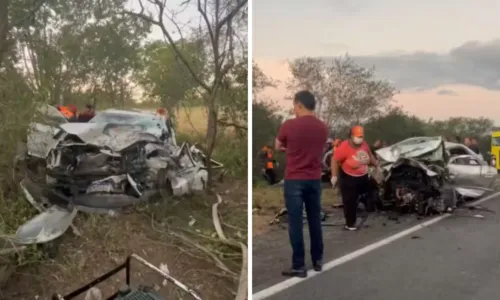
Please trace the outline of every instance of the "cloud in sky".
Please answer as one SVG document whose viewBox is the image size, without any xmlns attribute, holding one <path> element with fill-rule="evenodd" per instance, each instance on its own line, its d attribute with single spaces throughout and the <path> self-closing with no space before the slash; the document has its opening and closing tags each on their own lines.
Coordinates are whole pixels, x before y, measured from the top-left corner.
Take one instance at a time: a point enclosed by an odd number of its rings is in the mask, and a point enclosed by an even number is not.
<svg viewBox="0 0 500 300">
<path fill-rule="evenodd" d="M 450 96 L 458 96 L 458 93 L 456 91 L 450 90 L 442 89 L 436 92 L 437 95 Z"/>
<path fill-rule="evenodd" d="M 377 75 L 382 78 L 393 81 L 399 89 L 427 89 L 449 84 L 460 84 L 473 85 L 495 90 L 500 90 L 500 39 L 487 42 L 480 42 L 470 41 L 452 49 L 444 54 L 429 52 L 399 53 L 382 55 L 360 56 L 353 56 L 354 60 L 361 65 L 367 67 L 375 66 Z M 326 61 L 330 61 L 334 58 L 324 57 Z"/>
<path fill-rule="evenodd" d="M 486 41 L 499 38 L 500 19 L 498 15 L 500 8 L 500 0 L 483 0 L 479 1 L 463 0 L 446 1 L 426 0 L 399 0 L 395 1 L 381 0 L 313 0 L 305 1 L 273 0 L 273 1 L 253 1 L 253 42 L 254 58 L 279 60 L 305 56 L 334 56 L 348 52 L 353 55 L 370 55 L 398 51 L 425 51 L 443 53 L 465 41 L 477 40 Z"/>
<path fill-rule="evenodd" d="M 410 112 L 422 117 L 445 118 L 452 116 L 489 117 L 500 123 L 500 100 L 500 20 L 497 15 L 500 10 L 500 1 L 496 0 L 456 0 L 452 2 L 429 0 L 400 0 L 396 1 L 378 0 L 315 0 L 303 1 L 273 0 L 273 1 L 253 1 L 253 55 L 266 74 L 284 82 L 291 76 L 286 61 L 303 56 L 331 59 L 347 53 L 359 64 L 366 67 L 375 66 L 377 76 L 390 81 L 401 91 L 394 99 Z M 290 92 L 283 83 L 275 89 L 267 89 L 263 94 L 287 107 L 291 105 L 284 99 Z"/>
</svg>

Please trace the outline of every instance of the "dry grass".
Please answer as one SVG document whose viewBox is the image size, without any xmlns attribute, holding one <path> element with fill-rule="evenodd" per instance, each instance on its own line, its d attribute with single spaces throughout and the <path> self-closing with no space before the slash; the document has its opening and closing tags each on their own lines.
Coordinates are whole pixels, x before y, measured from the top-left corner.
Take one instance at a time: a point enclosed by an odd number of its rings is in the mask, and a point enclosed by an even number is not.
<svg viewBox="0 0 500 300">
<path fill-rule="evenodd" d="M 217 239 L 210 215 L 212 204 L 216 201 L 215 197 L 202 195 L 173 199 L 139 207 L 131 213 L 115 217 L 80 214 L 75 223 L 82 235 L 78 237 L 68 233 L 59 240 L 59 252 L 54 259 L 46 259 L 18 269 L 5 288 L 0 293 L 0 299 L 49 299 L 52 292 L 68 293 L 118 265 L 130 254 L 135 253 L 156 265 L 167 264 L 170 274 L 197 291 L 205 299 L 232 299 L 236 290 L 237 279 L 241 266 L 241 252 L 228 246 Z M 221 222 L 225 233 L 228 238 L 246 243 L 247 231 L 247 213 L 246 182 L 234 182 L 229 185 L 219 186 L 218 190 L 222 193 L 223 203 L 220 207 Z M 162 286 L 162 278 L 148 270 L 135 264 L 132 279 L 134 283 L 154 286 L 160 294 L 168 299 L 190 299 L 190 297 L 182 294 L 170 284 Z M 120 274 L 98 286 L 107 296 L 123 284 L 125 274 Z M 218 267 L 214 257 L 228 267 L 230 272 L 223 271 Z M 199 245 L 208 251 L 200 250 L 195 244 Z"/>
<path fill-rule="evenodd" d="M 279 187 L 259 186 L 253 187 L 253 207 L 262 210 L 272 211 L 280 209 L 284 207 L 284 198 L 283 189 Z M 322 194 L 322 206 L 331 206 L 337 204 L 339 200 L 338 189 L 324 188 Z"/>
<path fill-rule="evenodd" d="M 176 111 L 176 121 L 177 131 L 182 134 L 189 135 L 195 135 L 197 136 L 204 135 L 207 129 L 207 111 L 205 107 L 201 106 L 194 107 L 183 107 Z M 137 108 L 146 110 L 154 112 L 157 108 L 151 108 L 137 107 Z"/>
<path fill-rule="evenodd" d="M 207 126 L 207 113 L 205 107 L 192 107 L 190 108 L 181 108 L 178 113 L 176 123 L 177 129 L 180 133 L 189 134 L 194 134 L 199 133 L 206 132 Z"/>
</svg>

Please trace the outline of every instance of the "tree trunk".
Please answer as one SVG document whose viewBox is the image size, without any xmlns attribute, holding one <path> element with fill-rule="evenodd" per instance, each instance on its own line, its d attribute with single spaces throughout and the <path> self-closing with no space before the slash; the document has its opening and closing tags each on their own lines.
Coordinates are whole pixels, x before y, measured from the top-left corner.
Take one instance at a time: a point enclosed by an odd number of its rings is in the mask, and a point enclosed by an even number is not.
<svg viewBox="0 0 500 300">
<path fill-rule="evenodd" d="M 212 186 L 213 177 L 211 160 L 216 141 L 217 133 L 217 112 L 215 104 L 216 93 L 215 91 L 209 96 L 208 103 L 208 122 L 206 138 L 207 144 L 206 154 L 207 160 L 207 170 L 208 174 L 207 185 L 208 189 L 206 190 L 209 191 Z"/>
<path fill-rule="evenodd" d="M 9 10 L 8 11 L 9 6 L 9 1 L 7 0 L 0 0 L 0 68 L 2 65 L 3 59 L 8 49 L 8 43 L 7 38 L 8 40 L 9 24 L 8 16 Z"/>
</svg>

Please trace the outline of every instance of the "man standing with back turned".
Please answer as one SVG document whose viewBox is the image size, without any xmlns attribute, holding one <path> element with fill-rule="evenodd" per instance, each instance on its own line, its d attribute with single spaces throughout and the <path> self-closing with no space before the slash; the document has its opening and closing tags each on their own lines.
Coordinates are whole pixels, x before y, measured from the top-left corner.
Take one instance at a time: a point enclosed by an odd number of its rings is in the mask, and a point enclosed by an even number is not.
<svg viewBox="0 0 500 300">
<path fill-rule="evenodd" d="M 289 225 L 289 237 L 293 252 L 291 269 L 283 270 L 282 275 L 287 276 L 308 277 L 305 265 L 305 255 L 303 233 L 303 207 L 305 206 L 310 236 L 311 254 L 314 270 L 318 272 L 322 270 L 323 243 L 321 219 L 321 160 L 324 148 L 328 135 L 328 129 L 326 125 L 314 116 L 315 98 L 309 91 L 301 91 L 295 94 L 293 105 L 296 118 L 285 121 L 280 128 L 275 144 L 277 150 L 286 152 L 286 165 L 284 185 L 284 193 Z"/>
</svg>

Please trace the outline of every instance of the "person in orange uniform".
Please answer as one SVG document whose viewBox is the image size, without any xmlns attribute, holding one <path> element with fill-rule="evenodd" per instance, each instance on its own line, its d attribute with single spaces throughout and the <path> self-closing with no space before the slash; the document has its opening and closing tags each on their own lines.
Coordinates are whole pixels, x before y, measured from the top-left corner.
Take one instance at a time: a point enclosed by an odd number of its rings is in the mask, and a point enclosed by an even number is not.
<svg viewBox="0 0 500 300">
<path fill-rule="evenodd" d="M 263 169 L 264 176 L 270 185 L 273 185 L 277 183 L 277 178 L 275 170 L 275 164 L 274 155 L 273 151 L 271 147 L 266 145 L 261 150 L 261 159 L 263 163 Z"/>
<path fill-rule="evenodd" d="M 68 107 L 68 108 L 73 115 L 67 120 L 70 122 L 78 122 L 78 112 L 77 108 L 74 104 L 70 104 Z"/>
<path fill-rule="evenodd" d="M 332 186 L 335 187 L 338 181 L 343 204 L 345 223 L 345 229 L 351 231 L 357 230 L 356 224 L 357 216 L 357 210 L 359 199 L 362 194 L 370 193 L 370 184 L 368 172 L 368 166 L 373 165 L 377 166 L 378 163 L 372 153 L 369 146 L 364 140 L 364 130 L 362 126 L 355 126 L 351 128 L 349 139 L 342 142 L 336 150 L 332 158 L 331 165 L 331 170 L 332 174 L 331 181 Z"/>
<path fill-rule="evenodd" d="M 71 111 L 72 110 L 68 107 L 63 105 L 60 105 L 56 107 L 67 120 L 71 120 L 75 117 L 75 113 Z"/>
</svg>

